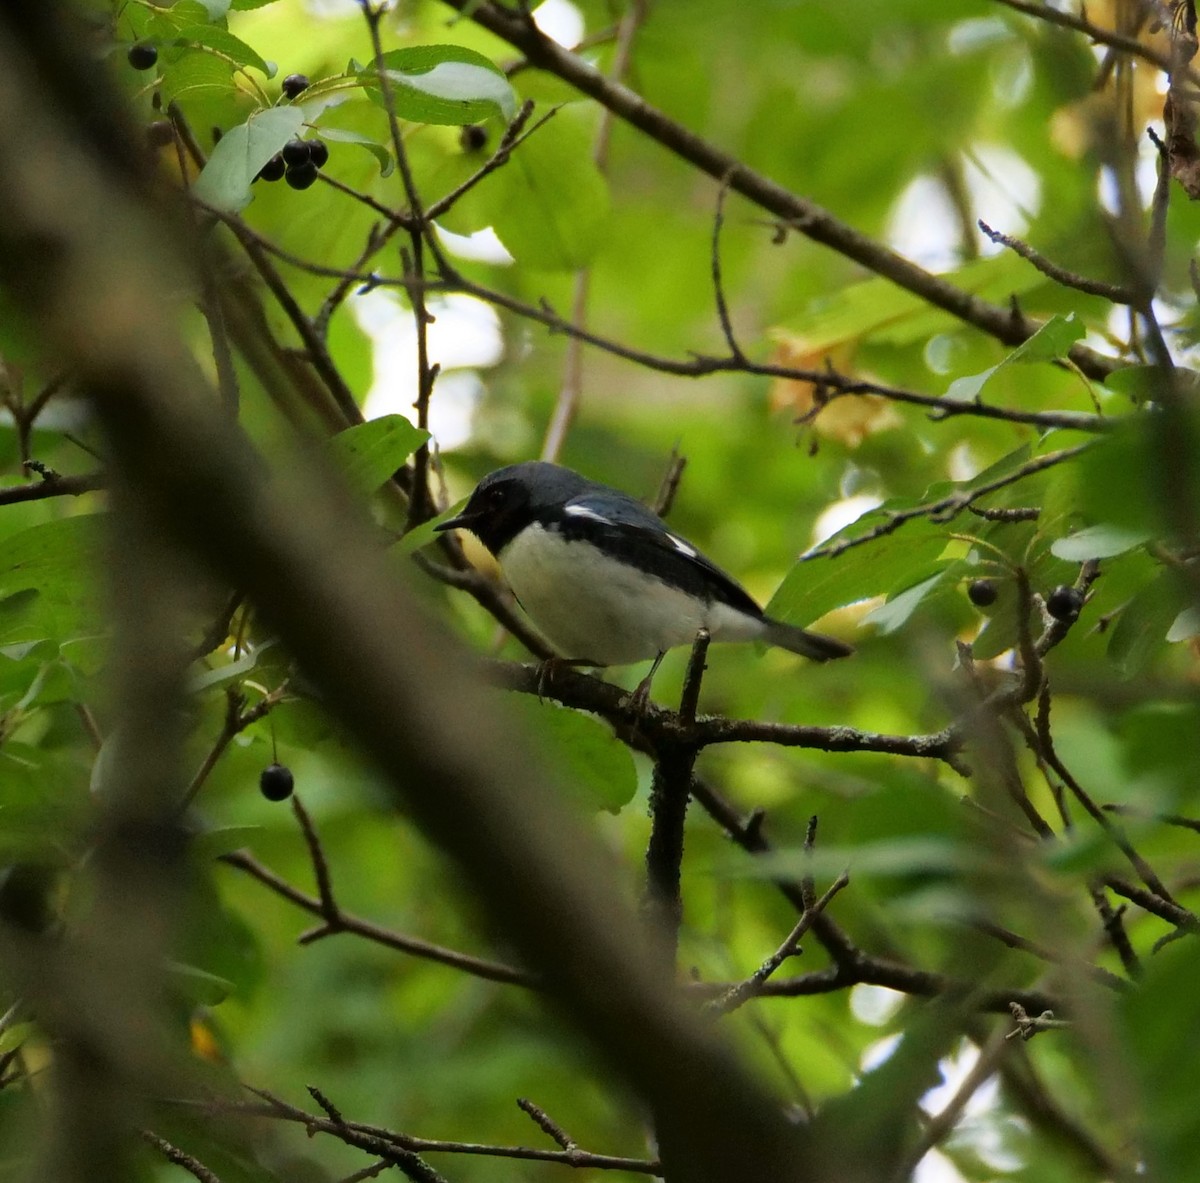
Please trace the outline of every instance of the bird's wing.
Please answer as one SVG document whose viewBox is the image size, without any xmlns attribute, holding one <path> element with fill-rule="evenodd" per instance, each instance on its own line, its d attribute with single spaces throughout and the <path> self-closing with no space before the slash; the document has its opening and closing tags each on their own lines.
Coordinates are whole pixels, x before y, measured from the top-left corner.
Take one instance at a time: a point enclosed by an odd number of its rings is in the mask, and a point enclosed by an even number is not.
<svg viewBox="0 0 1200 1183">
<path fill-rule="evenodd" d="M 586 492 L 568 501 L 564 507 L 561 527 L 565 536 L 596 542 L 615 555 L 688 593 L 726 604 L 757 619 L 763 618 L 761 608 L 745 589 L 685 539 L 671 531 L 657 515 L 635 500 L 604 493 Z"/>
</svg>

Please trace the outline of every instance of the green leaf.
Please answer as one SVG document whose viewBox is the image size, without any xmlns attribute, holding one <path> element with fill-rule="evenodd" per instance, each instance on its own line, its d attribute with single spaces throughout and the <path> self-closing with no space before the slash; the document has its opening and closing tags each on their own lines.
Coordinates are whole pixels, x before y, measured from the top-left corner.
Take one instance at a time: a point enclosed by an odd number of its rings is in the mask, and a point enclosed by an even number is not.
<svg viewBox="0 0 1200 1183">
<path fill-rule="evenodd" d="M 217 827 L 202 832 L 194 836 L 191 841 L 191 855 L 199 861 L 210 861 L 222 855 L 247 847 L 253 839 L 263 833 L 263 827 L 254 825 L 231 825 Z"/>
<path fill-rule="evenodd" d="M 322 127 L 319 138 L 328 139 L 343 144 L 355 144 L 367 150 L 379 163 L 379 176 L 391 176 L 391 170 L 396 167 L 391 157 L 391 153 L 382 144 L 368 136 L 363 136 L 358 132 L 343 131 L 341 127 Z"/>
<path fill-rule="evenodd" d="M 632 799 L 637 787 L 637 777 L 630 750 L 613 735 L 606 725 L 587 715 L 548 701 L 542 702 L 529 696 L 514 696 L 510 706 L 521 716 L 528 734 L 535 736 L 549 766 L 558 770 L 562 782 L 585 807 L 616 813 Z"/>
<path fill-rule="evenodd" d="M 847 847 L 817 847 L 812 851 L 798 850 L 780 850 L 757 856 L 750 863 L 739 859 L 731 862 L 731 868 L 738 877 L 762 878 L 793 877 L 809 874 L 825 879 L 832 879 L 848 868 L 852 878 L 875 877 L 919 876 L 924 879 L 947 878 L 993 866 L 989 855 L 945 836 L 906 835 L 878 842 Z"/>
<path fill-rule="evenodd" d="M 164 109 L 176 101 L 191 101 L 224 97 L 237 92 L 233 77 L 234 67 L 223 59 L 199 50 L 187 50 L 175 61 L 169 63 L 163 72 L 160 92 Z"/>
<path fill-rule="evenodd" d="M 1162 398 L 1163 374 L 1161 367 L 1152 365 L 1128 366 L 1115 371 L 1105 377 L 1104 382 L 1105 387 L 1130 399 L 1133 404 L 1139 406 Z M 1176 367 L 1172 373 L 1172 380 L 1186 397 L 1193 398 L 1200 394 L 1200 372 L 1184 367 Z"/>
<path fill-rule="evenodd" d="M 790 326 L 815 352 L 851 341 L 866 339 L 896 345 L 927 342 L 932 335 L 956 325 L 954 315 L 932 307 L 920 297 L 884 279 L 876 278 L 840 287 L 832 294 L 810 302 L 803 319 Z M 1048 281 L 1014 254 L 972 262 L 942 277 L 951 283 L 986 300 L 1005 300 L 1045 285 Z"/>
<path fill-rule="evenodd" d="M 499 239 L 519 263 L 544 270 L 575 270 L 589 263 L 602 243 L 611 208 L 607 182 L 593 163 L 590 146 L 594 138 L 593 123 L 587 110 L 564 110 L 517 149 L 508 165 L 479 186 L 474 198 L 487 204 L 490 221 Z"/>
<path fill-rule="evenodd" d="M 1143 420 L 1127 421 L 1116 431 L 1094 445 L 1081 457 L 1077 467 L 1077 503 L 1089 521 L 1106 522 L 1132 530 L 1150 531 L 1157 528 L 1163 518 L 1153 474 L 1157 471 L 1156 450 L 1151 425 Z"/>
<path fill-rule="evenodd" d="M 188 677 L 187 688 L 188 693 L 195 695 L 207 690 L 224 686 L 240 680 L 257 666 L 259 654 L 264 650 L 260 647 L 242 655 L 238 660 L 210 669 L 202 669 Z"/>
<path fill-rule="evenodd" d="M 389 551 L 389 555 L 406 557 L 425 546 L 437 541 L 439 536 L 435 529 L 443 521 L 448 519 L 461 508 L 464 501 L 434 518 L 408 531 Z"/>
<path fill-rule="evenodd" d="M 1200 610 L 1193 606 L 1188 606 L 1179 613 L 1171 625 L 1166 636 L 1168 642 L 1177 642 L 1188 640 L 1200 634 Z"/>
<path fill-rule="evenodd" d="M 1104 523 L 1087 527 L 1066 538 L 1055 541 L 1051 547 L 1051 552 L 1058 558 L 1074 562 L 1082 562 L 1093 559 L 1109 558 L 1129 551 L 1147 542 L 1152 537 L 1148 531 L 1128 528 Z"/>
<path fill-rule="evenodd" d="M 203 0 L 178 0 L 174 5 L 154 10 L 154 16 L 146 28 L 145 36 L 151 37 L 157 41 L 167 41 L 176 35 L 180 29 L 195 25 L 205 25 L 209 18 L 209 11 Z"/>
<path fill-rule="evenodd" d="M 331 441 L 333 456 L 353 489 L 364 496 L 373 493 L 399 469 L 419 446 L 429 438 L 429 433 L 418 429 L 401 415 L 392 414 L 340 431 Z"/>
<path fill-rule="evenodd" d="M 1112 631 L 1107 655 L 1118 665 L 1125 676 L 1131 676 L 1144 670 L 1163 644 L 1183 609 L 1189 606 L 1190 597 L 1180 575 L 1168 569 L 1142 588 L 1122 610 Z"/>
<path fill-rule="evenodd" d="M 194 1005 L 214 1006 L 222 1002 L 234 992 L 234 983 L 229 980 L 193 966 L 177 962 L 170 962 L 167 967 L 168 982 L 175 992 Z"/>
<path fill-rule="evenodd" d="M 304 122 L 303 112 L 293 107 L 281 106 L 258 112 L 241 124 L 227 131 L 217 145 L 193 187 L 193 192 L 201 201 L 223 212 L 237 212 L 251 200 L 251 185 L 258 172 L 287 142 L 298 134 Z"/>
<path fill-rule="evenodd" d="M 1145 1178 L 1177 1181 L 1196 1178 L 1196 1148 L 1200 1143 L 1200 1108 L 1195 1103 L 1195 1059 L 1190 1054 L 1181 1054 L 1181 1038 L 1195 1023 L 1195 984 L 1200 978 L 1200 945 L 1193 938 L 1172 943 L 1147 961 L 1146 974 L 1138 989 L 1125 995 L 1120 1002 L 1120 1027 L 1126 1049 L 1125 1062 L 1139 1087 L 1138 1136 L 1146 1160 Z"/>
<path fill-rule="evenodd" d="M 791 570 L 767 606 L 768 614 L 794 624 L 807 625 L 833 609 L 888 594 L 934 563 L 946 548 L 945 530 L 920 517 L 891 532 L 834 556 L 800 560 Z M 859 537 L 888 520 L 890 511 L 908 507 L 913 502 L 896 500 L 864 515 L 823 545 L 835 544 L 838 540 Z"/>
<path fill-rule="evenodd" d="M 1052 361 L 1066 356 L 1073 345 L 1085 336 L 1087 329 L 1079 317 L 1072 313 L 1065 317 L 1057 315 L 1052 317 L 1029 338 L 1014 350 L 1005 361 L 1011 363 L 1032 363 Z"/>
<path fill-rule="evenodd" d="M 0 554 L 0 598 L 33 589 L 37 596 L 15 601 L 28 613 L 19 628 L 11 627 L 5 641 L 16 640 L 12 632 L 21 631 L 26 639 L 45 637 L 59 643 L 100 629 L 101 614 L 98 606 L 95 567 L 100 556 L 106 520 L 105 514 L 72 516 L 34 526 L 6 540 Z"/>
<path fill-rule="evenodd" d="M 1001 362 L 979 373 L 954 380 L 946 391 L 946 397 L 959 401 L 972 401 L 979 398 L 985 386 L 1004 367 L 1013 364 L 1027 364 L 1053 361 L 1066 355 L 1073 344 L 1085 336 L 1086 328 L 1073 313 L 1066 317 L 1054 316 L 1027 340 L 1015 349 Z"/>
<path fill-rule="evenodd" d="M 459 45 L 439 44 L 403 48 L 383 54 L 382 62 L 391 90 L 397 116 L 411 122 L 462 126 L 495 117 L 511 120 L 517 109 L 516 97 L 503 72 L 483 54 Z M 374 63 L 361 66 L 353 62 L 350 69 L 373 100 L 383 106 L 383 96 Z"/>
<path fill-rule="evenodd" d="M 173 39 L 172 44 L 182 49 L 196 49 L 213 54 L 222 60 L 229 60 L 242 67 L 253 67 L 269 78 L 276 71 L 254 49 L 224 28 L 208 24 L 187 26 L 180 28 Z"/>
<path fill-rule="evenodd" d="M 372 138 L 356 132 L 323 126 L 320 131 L 321 138 L 334 142 L 342 142 L 360 146 L 372 154 L 379 164 L 381 177 L 387 177 L 392 173 L 394 166 L 393 158 L 389 150 Z"/>
<path fill-rule="evenodd" d="M 921 603 L 941 581 L 945 572 L 941 571 L 891 598 L 886 603 L 875 608 L 862 618 L 862 625 L 875 625 L 883 635 L 889 635 L 904 625 Z"/>
</svg>

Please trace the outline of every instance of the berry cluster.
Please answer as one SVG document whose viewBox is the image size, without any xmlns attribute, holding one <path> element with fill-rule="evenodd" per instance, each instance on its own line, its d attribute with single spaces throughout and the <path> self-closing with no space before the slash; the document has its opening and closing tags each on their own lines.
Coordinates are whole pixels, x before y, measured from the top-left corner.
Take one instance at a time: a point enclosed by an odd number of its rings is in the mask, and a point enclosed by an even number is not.
<svg viewBox="0 0 1200 1183">
<path fill-rule="evenodd" d="M 1061 585 L 1054 588 L 1045 598 L 1045 608 L 1050 617 L 1060 622 L 1070 624 L 1077 620 L 1086 601 L 1085 593 L 1077 588 L 1069 585 Z M 999 596 L 999 587 L 994 579 L 980 578 L 970 581 L 966 592 L 972 604 L 981 609 L 987 609 L 995 604 Z"/>
<path fill-rule="evenodd" d="M 296 190 L 305 190 L 315 182 L 318 171 L 328 161 L 329 151 L 324 142 L 318 139 L 305 140 L 297 138 L 290 141 L 262 167 L 255 179 L 273 182 L 284 178 L 289 186 Z"/>
</svg>

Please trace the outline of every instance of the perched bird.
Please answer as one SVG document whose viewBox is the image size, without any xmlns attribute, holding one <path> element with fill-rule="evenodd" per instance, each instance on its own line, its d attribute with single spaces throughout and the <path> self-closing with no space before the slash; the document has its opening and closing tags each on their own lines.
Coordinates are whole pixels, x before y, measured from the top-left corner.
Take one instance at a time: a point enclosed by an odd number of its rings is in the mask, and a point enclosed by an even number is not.
<svg viewBox="0 0 1200 1183">
<path fill-rule="evenodd" d="M 481 480 L 460 513 L 436 526 L 439 531 L 461 528 L 472 532 L 495 557 L 518 602 L 563 658 L 580 665 L 609 666 L 654 659 L 656 665 L 667 649 L 692 643 L 701 627 L 716 641 L 762 641 L 822 662 L 854 652 L 846 643 L 769 618 L 748 592 L 640 502 L 622 492 L 587 479 L 569 469 L 544 462 L 529 462 L 498 469 Z"/>
</svg>

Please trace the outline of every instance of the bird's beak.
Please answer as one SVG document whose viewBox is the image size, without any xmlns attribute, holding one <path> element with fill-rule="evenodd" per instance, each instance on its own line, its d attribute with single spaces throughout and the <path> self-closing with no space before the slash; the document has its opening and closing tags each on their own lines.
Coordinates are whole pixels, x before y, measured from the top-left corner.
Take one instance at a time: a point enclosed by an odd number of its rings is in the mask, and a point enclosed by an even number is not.
<svg viewBox="0 0 1200 1183">
<path fill-rule="evenodd" d="M 458 528 L 471 528 L 473 522 L 477 519 L 477 515 L 463 511 L 453 517 L 439 523 L 433 528 L 436 533 Z"/>
</svg>

